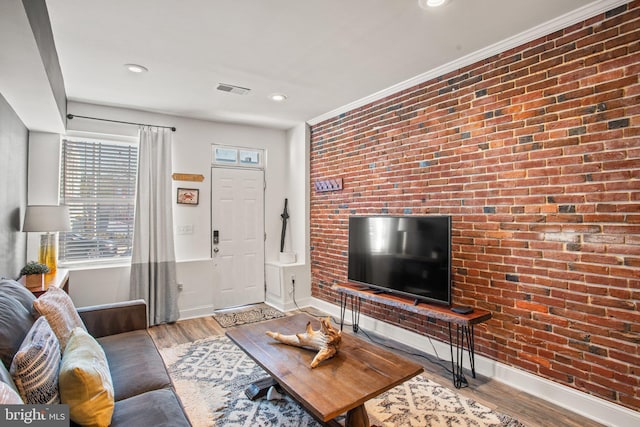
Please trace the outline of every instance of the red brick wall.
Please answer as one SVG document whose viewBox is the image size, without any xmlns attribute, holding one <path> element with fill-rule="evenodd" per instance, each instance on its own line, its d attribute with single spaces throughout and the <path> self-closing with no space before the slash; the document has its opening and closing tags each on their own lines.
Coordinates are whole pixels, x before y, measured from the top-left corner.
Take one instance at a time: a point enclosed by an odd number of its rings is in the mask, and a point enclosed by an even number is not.
<svg viewBox="0 0 640 427">
<path fill-rule="evenodd" d="M 453 217 L 453 303 L 490 309 L 494 318 L 476 329 L 476 350 L 479 354 L 636 410 L 640 403 L 640 128 L 640 1 L 635 1 L 597 17 L 315 125 L 311 131 L 311 180 L 343 177 L 344 190 L 311 195 L 312 295 L 336 304 L 339 299 L 330 285 L 346 282 L 348 216 L 371 214 L 445 214 Z M 446 339 L 441 323 L 376 304 L 364 303 L 363 313 L 408 329 Z"/>
</svg>

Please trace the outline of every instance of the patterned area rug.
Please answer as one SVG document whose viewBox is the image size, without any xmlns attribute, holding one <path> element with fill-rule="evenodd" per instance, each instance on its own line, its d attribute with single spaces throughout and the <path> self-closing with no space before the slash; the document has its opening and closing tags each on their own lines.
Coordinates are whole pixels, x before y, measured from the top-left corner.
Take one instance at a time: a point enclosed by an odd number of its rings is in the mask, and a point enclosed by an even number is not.
<svg viewBox="0 0 640 427">
<path fill-rule="evenodd" d="M 251 402 L 243 392 L 249 384 L 268 375 L 225 336 L 215 336 L 174 347 L 160 350 L 169 370 L 173 382 L 191 421 L 195 427 L 206 426 L 262 427 L 273 426 L 292 427 L 321 426 L 306 411 L 288 396 L 281 400 L 269 401 L 263 398 Z M 510 417 L 496 412 L 472 400 L 466 398 L 420 375 L 367 402 L 366 407 L 372 425 L 388 427 L 411 426 L 472 426 L 476 427 L 495 426 L 522 427 L 521 423 Z"/>
<path fill-rule="evenodd" d="M 214 314 L 215 320 L 224 328 L 225 328 L 277 318 L 286 316 L 285 314 L 276 309 L 264 304 L 258 304 L 258 305 L 231 311 L 227 311 Z"/>
</svg>

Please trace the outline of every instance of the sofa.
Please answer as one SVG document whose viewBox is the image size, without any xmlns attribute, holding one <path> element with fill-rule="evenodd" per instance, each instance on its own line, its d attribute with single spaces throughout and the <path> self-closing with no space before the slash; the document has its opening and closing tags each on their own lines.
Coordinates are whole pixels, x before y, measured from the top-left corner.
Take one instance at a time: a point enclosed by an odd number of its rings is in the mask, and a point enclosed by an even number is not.
<svg viewBox="0 0 640 427">
<path fill-rule="evenodd" d="M 143 300 L 125 302 L 81 308 L 76 309 L 88 333 L 98 342 L 106 357 L 112 382 L 113 409 L 110 426 L 191 426 L 173 386 L 163 361 L 148 331 L 146 305 Z M 33 307 L 35 298 L 24 286 L 12 280 L 0 280 L 0 359 L 0 381 L 5 383 L 0 385 L 18 391 L 9 371 L 13 358 L 40 315 Z M 72 418 L 71 425 L 76 425 Z"/>
</svg>

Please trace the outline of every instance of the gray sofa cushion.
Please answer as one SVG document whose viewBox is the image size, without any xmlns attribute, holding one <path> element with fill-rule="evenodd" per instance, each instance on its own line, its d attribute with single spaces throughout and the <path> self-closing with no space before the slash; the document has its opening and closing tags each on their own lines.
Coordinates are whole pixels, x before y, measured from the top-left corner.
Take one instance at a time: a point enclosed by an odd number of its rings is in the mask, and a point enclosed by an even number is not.
<svg viewBox="0 0 640 427">
<path fill-rule="evenodd" d="M 108 361 L 113 382 L 116 402 L 148 391 L 171 387 L 171 382 L 163 361 L 150 336 L 146 330 L 139 330 L 111 336 L 102 337 L 98 339 L 104 350 Z"/>
<path fill-rule="evenodd" d="M 32 304 L 35 297 L 23 286 L 18 283 L 13 281 L 4 280 L 0 282 L 0 357 L 5 367 L 9 367 L 14 356 L 33 324 L 35 320 L 32 314 Z"/>
<path fill-rule="evenodd" d="M 120 426 L 143 426 L 168 427 L 189 426 L 191 425 L 185 415 L 181 405 L 173 392 L 168 389 L 161 389 L 148 392 L 122 400 L 116 402 L 111 427 Z"/>
<path fill-rule="evenodd" d="M 20 302 L 29 312 L 34 313 L 33 305 L 33 301 L 36 299 L 32 292 L 25 287 L 21 284 L 15 281 L 6 279 L 2 279 L 0 282 L 0 292 L 2 295 L 11 296 Z"/>
</svg>

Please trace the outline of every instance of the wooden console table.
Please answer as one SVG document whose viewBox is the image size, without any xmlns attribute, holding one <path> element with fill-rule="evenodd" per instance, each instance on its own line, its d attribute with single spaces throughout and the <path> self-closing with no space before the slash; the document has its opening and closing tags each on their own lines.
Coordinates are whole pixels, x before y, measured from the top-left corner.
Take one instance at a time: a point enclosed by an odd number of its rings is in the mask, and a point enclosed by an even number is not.
<svg viewBox="0 0 640 427">
<path fill-rule="evenodd" d="M 474 325 L 487 321 L 491 318 L 491 313 L 486 310 L 475 308 L 473 312 L 468 314 L 459 314 L 454 312 L 448 307 L 424 303 L 415 303 L 408 299 L 392 294 L 380 293 L 372 289 L 346 285 L 335 285 L 331 288 L 340 293 L 341 303 L 341 331 L 344 324 L 344 319 L 348 301 L 351 301 L 353 331 L 357 333 L 359 328 L 360 309 L 362 300 L 367 300 L 392 306 L 410 312 L 441 320 L 448 323 L 449 339 L 451 357 L 453 382 L 456 389 L 469 384 L 462 370 L 464 350 L 468 352 L 470 365 L 473 378 L 475 378 Z M 452 332 L 452 324 L 456 326 L 455 341 Z M 454 340 L 456 350 L 454 359 Z"/>
<path fill-rule="evenodd" d="M 37 297 L 47 291 L 51 287 L 57 287 L 62 289 L 69 294 L 69 269 L 58 268 L 55 272 L 44 274 L 44 280 L 41 286 L 32 287 L 26 285 L 26 277 L 22 276 L 18 281 L 22 284 Z"/>
</svg>

